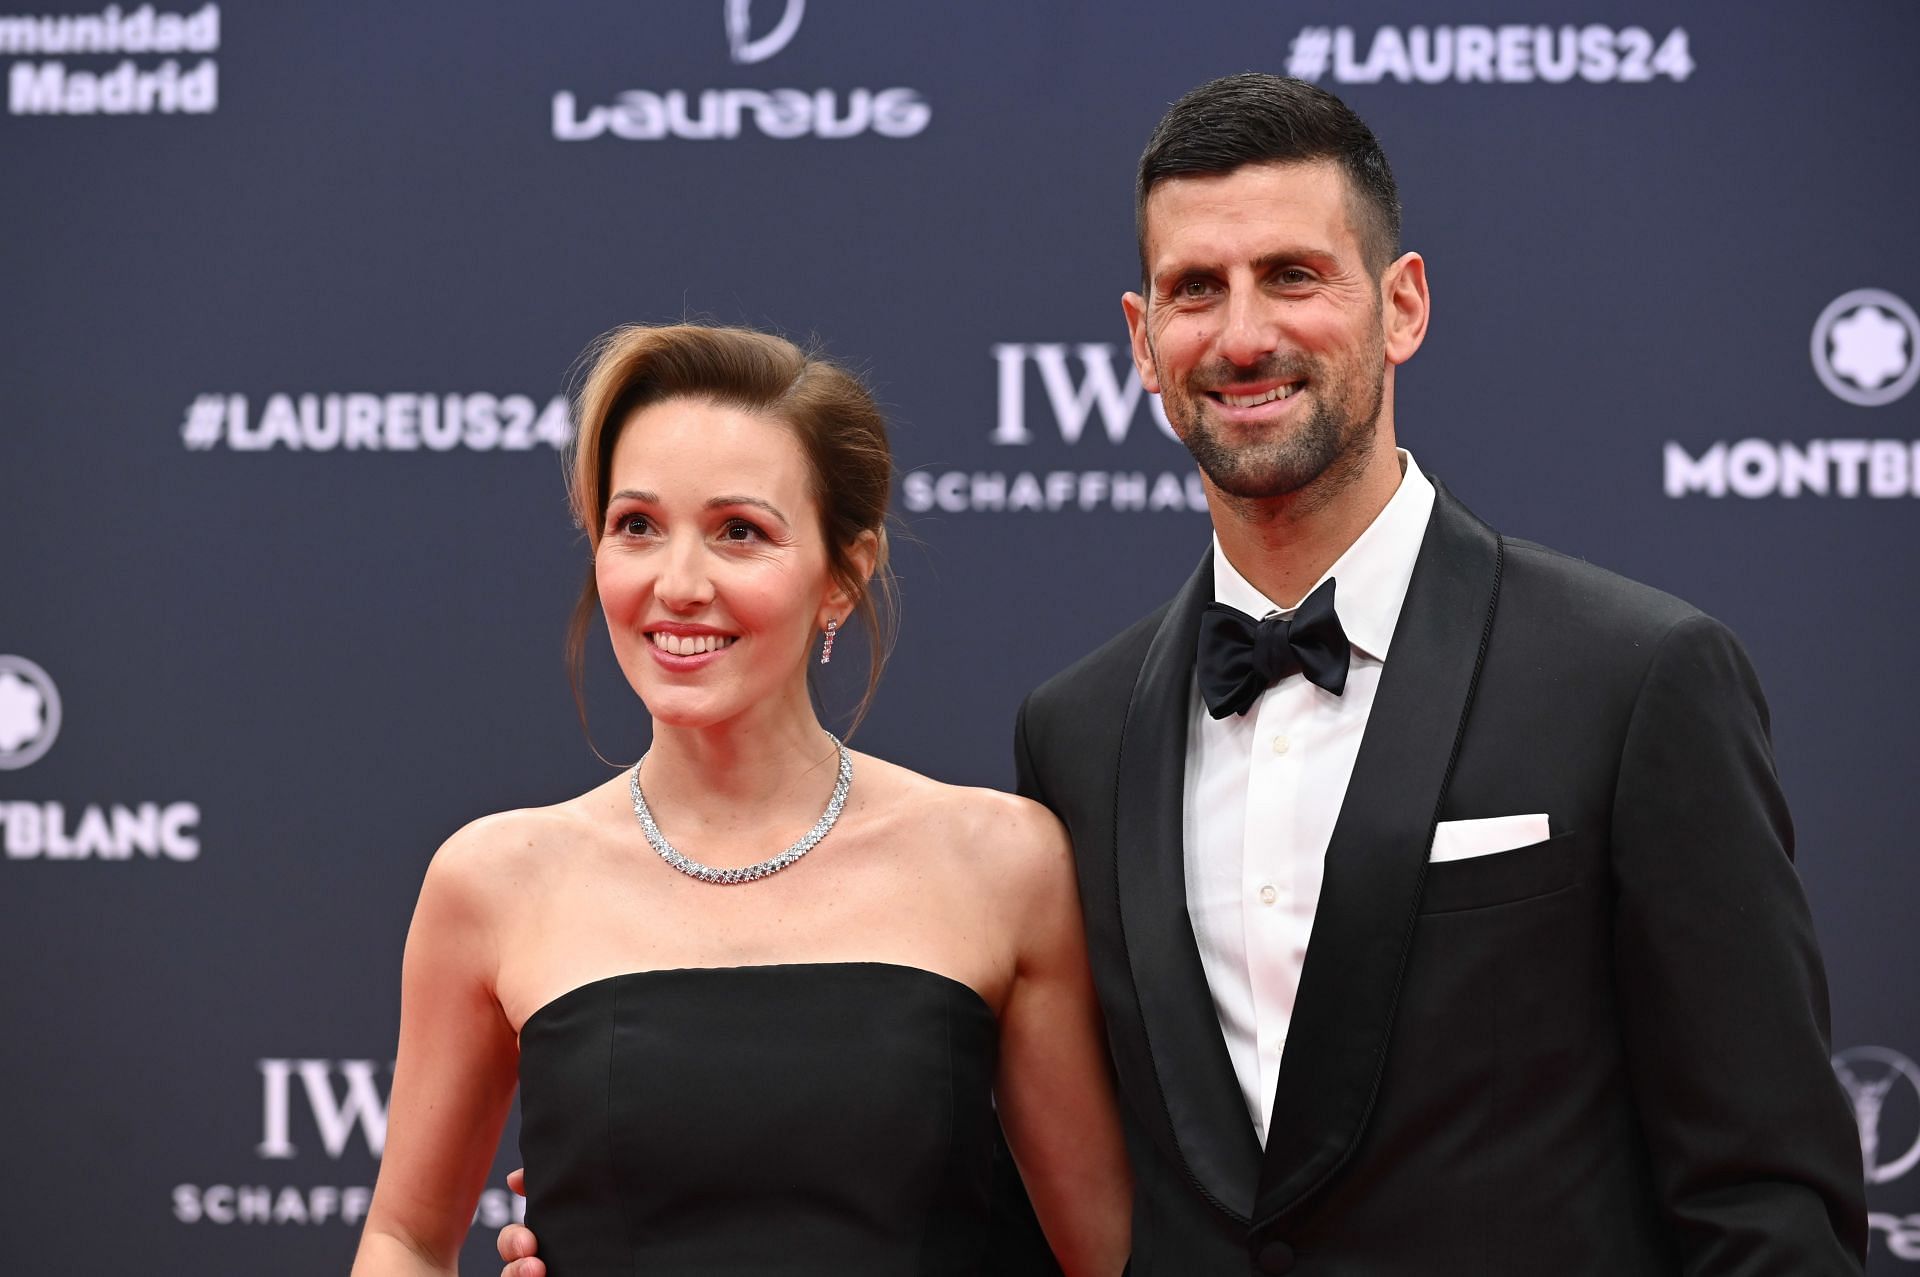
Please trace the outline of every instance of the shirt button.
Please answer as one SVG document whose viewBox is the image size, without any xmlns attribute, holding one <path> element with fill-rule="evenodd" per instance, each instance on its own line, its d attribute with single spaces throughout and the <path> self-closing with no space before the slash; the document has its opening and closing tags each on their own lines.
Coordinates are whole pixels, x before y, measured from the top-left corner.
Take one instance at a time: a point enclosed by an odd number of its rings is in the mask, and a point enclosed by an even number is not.
<svg viewBox="0 0 1920 1277">
<path fill-rule="evenodd" d="M 1283 734 L 1276 734 L 1271 741 L 1272 751 L 1277 755 L 1284 755 L 1290 750 L 1290 742 L 1287 736 Z"/>
<path fill-rule="evenodd" d="M 1261 1273 L 1274 1275 L 1274 1277 L 1291 1272 L 1295 1263 L 1295 1254 L 1290 1246 L 1280 1241 L 1272 1241 L 1263 1246 L 1257 1254 L 1256 1263 Z"/>
<path fill-rule="evenodd" d="M 1264 905 L 1273 905 L 1277 899 L 1277 890 L 1271 885 L 1262 885 L 1258 891 L 1258 897 Z"/>
</svg>

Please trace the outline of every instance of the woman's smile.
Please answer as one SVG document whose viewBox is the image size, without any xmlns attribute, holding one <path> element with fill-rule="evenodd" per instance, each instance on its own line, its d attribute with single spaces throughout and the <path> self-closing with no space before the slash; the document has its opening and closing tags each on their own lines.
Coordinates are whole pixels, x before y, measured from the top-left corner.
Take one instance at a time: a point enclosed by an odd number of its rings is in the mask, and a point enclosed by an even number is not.
<svg viewBox="0 0 1920 1277">
<path fill-rule="evenodd" d="M 736 642 L 740 636 L 709 627 L 670 623 L 660 623 L 646 628 L 643 633 L 653 655 L 665 669 L 689 672 L 711 663 Z"/>
</svg>

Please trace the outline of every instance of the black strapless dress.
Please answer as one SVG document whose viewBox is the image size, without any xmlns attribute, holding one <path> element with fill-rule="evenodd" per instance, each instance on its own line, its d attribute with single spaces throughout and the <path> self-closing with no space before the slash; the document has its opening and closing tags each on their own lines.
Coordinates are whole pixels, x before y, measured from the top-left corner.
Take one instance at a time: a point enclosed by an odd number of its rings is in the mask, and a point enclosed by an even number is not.
<svg viewBox="0 0 1920 1277">
<path fill-rule="evenodd" d="M 524 1024 L 520 1040 L 521 1148 L 529 1191 L 528 1218 L 552 1277 L 984 1277 L 996 1121 L 990 1100 L 998 1031 L 992 1011 L 971 987 L 926 970 L 880 962 L 657 970 L 610 977 L 576 988 L 540 1008 Z"/>
</svg>

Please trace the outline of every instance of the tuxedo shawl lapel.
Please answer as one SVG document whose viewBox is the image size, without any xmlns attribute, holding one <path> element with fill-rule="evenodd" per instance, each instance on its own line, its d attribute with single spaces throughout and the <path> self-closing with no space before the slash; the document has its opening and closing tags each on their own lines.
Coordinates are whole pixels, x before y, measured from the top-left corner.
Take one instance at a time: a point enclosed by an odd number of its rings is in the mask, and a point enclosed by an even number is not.
<svg viewBox="0 0 1920 1277">
<path fill-rule="evenodd" d="M 1436 498 L 1339 817 L 1327 847 L 1323 882 L 1278 1082 L 1254 1215 L 1255 1225 L 1268 1225 L 1334 1173 L 1357 1144 L 1374 1099 L 1385 1056 L 1434 829 L 1469 708 L 1497 601 L 1502 560 L 1500 538 L 1436 483 Z"/>
<path fill-rule="evenodd" d="M 1151 1122 L 1202 1192 L 1219 1207 L 1243 1222 L 1251 1215 L 1261 1152 L 1225 1045 L 1192 929 L 1185 890 L 1183 810 L 1189 709 L 1200 614 L 1214 594 L 1211 554 L 1172 602 L 1137 674 L 1122 732 L 1116 776 L 1114 862 L 1123 941 L 1137 997 L 1143 1035 L 1167 1125 Z"/>
</svg>

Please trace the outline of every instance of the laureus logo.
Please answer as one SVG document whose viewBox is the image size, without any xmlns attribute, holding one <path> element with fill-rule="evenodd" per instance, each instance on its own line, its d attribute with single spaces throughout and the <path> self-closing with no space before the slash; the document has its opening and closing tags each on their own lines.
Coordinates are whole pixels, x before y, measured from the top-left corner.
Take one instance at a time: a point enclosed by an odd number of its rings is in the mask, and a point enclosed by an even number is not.
<svg viewBox="0 0 1920 1277">
<path fill-rule="evenodd" d="M 586 104 L 570 89 L 554 93 L 550 128 L 557 141 L 580 142 L 603 138 L 637 141 L 689 140 L 724 141 L 756 136 L 770 140 L 851 138 L 869 134 L 888 139 L 914 138 L 928 128 L 932 108 L 915 89 L 899 86 L 880 89 L 827 87 L 816 89 L 751 87 L 688 89 L 636 88 L 620 92 L 598 105 Z M 787 47 L 801 27 L 806 0 L 780 0 L 779 18 L 762 34 L 756 36 L 752 0 L 723 0 L 723 14 L 730 59 L 736 67 L 767 61 Z"/>
<path fill-rule="evenodd" d="M 1839 1080 L 1852 1103 L 1860 1134 L 1865 1179 L 1868 1184 L 1883 1184 L 1896 1180 L 1920 1163 L 1920 1067 L 1900 1053 L 1876 1045 L 1851 1048 L 1834 1057 L 1832 1063 Z M 1886 1130 L 1890 1122 L 1898 1122 L 1897 1131 L 1912 1130 L 1911 1140 Z M 1904 1151 L 1891 1151 L 1904 1144 Z"/>
<path fill-rule="evenodd" d="M 785 8 L 778 22 L 764 36 L 752 38 L 752 0 L 725 0 L 725 23 L 731 60 L 740 65 L 757 63 L 768 59 L 782 51 L 797 33 L 804 15 L 805 0 L 786 0 Z"/>
</svg>

